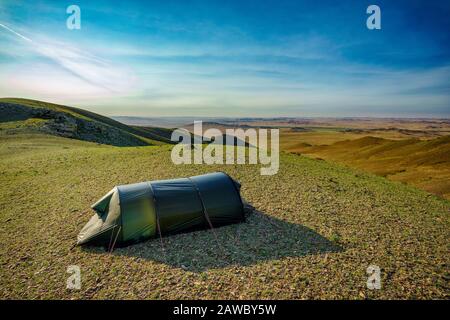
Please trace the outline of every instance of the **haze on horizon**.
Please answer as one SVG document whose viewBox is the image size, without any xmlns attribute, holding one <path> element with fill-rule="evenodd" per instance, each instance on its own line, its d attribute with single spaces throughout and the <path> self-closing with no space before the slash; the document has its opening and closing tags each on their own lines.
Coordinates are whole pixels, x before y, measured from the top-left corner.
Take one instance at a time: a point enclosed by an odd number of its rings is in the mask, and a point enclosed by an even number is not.
<svg viewBox="0 0 450 320">
<path fill-rule="evenodd" d="M 280 116 L 303 117 L 319 116 L 326 117 L 450 117 L 450 2 L 446 1 L 328 1 L 192 1 L 167 1 L 75 1 L 81 9 L 81 30 L 69 30 L 66 26 L 66 7 L 73 3 L 57 1 L 4 1 L 0 1 L 0 97 L 24 97 L 80 107 L 109 116 L 144 116 L 276 117 Z M 366 25 L 366 9 L 371 3 L 381 7 L 381 30 L 367 30 Z"/>
</svg>

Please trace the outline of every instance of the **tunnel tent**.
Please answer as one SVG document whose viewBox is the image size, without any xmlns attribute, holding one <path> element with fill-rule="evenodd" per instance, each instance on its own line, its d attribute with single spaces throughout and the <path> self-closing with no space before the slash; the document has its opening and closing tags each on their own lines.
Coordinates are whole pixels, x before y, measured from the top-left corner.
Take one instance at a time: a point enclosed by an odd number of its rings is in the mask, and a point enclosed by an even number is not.
<svg viewBox="0 0 450 320">
<path fill-rule="evenodd" d="M 213 227 L 219 227 L 225 225 L 242 222 L 244 218 L 244 208 L 240 193 L 240 184 L 225 173 L 217 172 L 188 178 L 143 182 L 132 184 L 116 186 L 91 207 L 97 212 L 82 229 L 78 236 L 78 245 L 86 244 L 108 246 L 122 246 L 155 237 Z"/>
</svg>

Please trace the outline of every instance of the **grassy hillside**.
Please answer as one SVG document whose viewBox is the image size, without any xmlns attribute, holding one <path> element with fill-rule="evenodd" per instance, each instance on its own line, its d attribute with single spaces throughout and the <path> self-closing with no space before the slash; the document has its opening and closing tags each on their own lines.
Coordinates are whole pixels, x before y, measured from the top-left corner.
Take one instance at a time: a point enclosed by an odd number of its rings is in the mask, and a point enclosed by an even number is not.
<svg viewBox="0 0 450 320">
<path fill-rule="evenodd" d="M 324 159 L 341 163 L 386 177 L 393 180 L 405 182 L 441 196 L 450 199 L 450 136 L 445 136 L 428 140 L 411 139 L 391 140 L 371 136 L 352 140 L 341 141 L 328 145 L 317 146 L 299 143 L 295 148 L 296 152 L 310 154 Z"/>
<path fill-rule="evenodd" d="M 118 146 L 133 146 L 156 145 L 164 143 L 171 143 L 170 138 L 167 134 L 167 129 L 131 127 L 109 118 L 86 110 L 39 101 L 33 100 L 14 98 L 0 98 L 0 131 L 7 134 L 22 133 L 42 133 L 106 144 Z"/>
<path fill-rule="evenodd" d="M 171 137 L 173 130 L 173 129 L 164 128 L 158 127 L 136 126 L 131 126 L 133 129 L 140 133 L 140 135 L 148 137 L 153 137 L 153 139 L 166 142 L 167 143 L 174 143 L 171 141 Z"/>
<path fill-rule="evenodd" d="M 238 299 L 269 298 L 273 299 L 328 298 L 372 299 L 379 298 L 448 298 L 450 203 L 423 191 L 373 175 L 355 171 L 345 167 L 293 154 L 282 154 L 280 170 L 276 176 L 260 176 L 257 165 L 215 166 L 183 165 L 175 166 L 170 162 L 170 145 L 120 148 L 53 136 L 35 135 L 0 135 L 0 298 L 73 299 L 129 298 Z M 201 231 L 164 238 L 164 252 L 158 239 L 106 253 L 100 248 L 72 248 L 79 231 L 93 213 L 89 206 L 115 185 L 148 180 L 189 176 L 222 169 L 241 181 L 243 196 L 259 210 L 244 223 L 216 229 L 217 240 L 212 231 Z M 371 263 L 381 267 L 382 289 L 373 291 L 366 289 L 366 269 Z M 67 269 L 68 265 L 80 265 L 83 287 L 74 291 L 66 289 Z"/>
</svg>

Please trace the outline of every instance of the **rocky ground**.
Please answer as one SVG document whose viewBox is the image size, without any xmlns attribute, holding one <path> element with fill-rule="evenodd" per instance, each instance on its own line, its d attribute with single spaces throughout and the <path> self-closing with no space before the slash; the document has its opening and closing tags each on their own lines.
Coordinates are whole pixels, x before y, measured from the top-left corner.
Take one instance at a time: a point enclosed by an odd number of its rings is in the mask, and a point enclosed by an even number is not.
<svg viewBox="0 0 450 320">
<path fill-rule="evenodd" d="M 67 299 L 135 298 L 154 299 L 364 299 L 394 298 L 407 299 L 448 298 L 450 202 L 409 186 L 325 162 L 291 154 L 282 154 L 279 173 L 274 176 L 261 176 L 257 165 L 215 166 L 173 165 L 170 159 L 170 146 L 119 148 L 60 138 L 35 135 L 31 136 L 0 136 L 0 299 L 58 298 Z M 158 239 L 116 250 L 111 254 L 100 248 L 73 247 L 77 234 L 93 213 L 89 206 L 115 185 L 148 180 L 189 176 L 218 170 L 224 170 L 242 183 L 242 194 L 257 210 L 244 223 L 216 229 L 216 237 L 212 231 L 200 231 L 163 238 L 164 251 Z M 68 265 L 80 265 L 82 279 L 81 290 L 66 290 L 67 270 Z M 381 290 L 369 290 L 366 285 L 368 265 L 378 265 L 381 270 Z"/>
</svg>

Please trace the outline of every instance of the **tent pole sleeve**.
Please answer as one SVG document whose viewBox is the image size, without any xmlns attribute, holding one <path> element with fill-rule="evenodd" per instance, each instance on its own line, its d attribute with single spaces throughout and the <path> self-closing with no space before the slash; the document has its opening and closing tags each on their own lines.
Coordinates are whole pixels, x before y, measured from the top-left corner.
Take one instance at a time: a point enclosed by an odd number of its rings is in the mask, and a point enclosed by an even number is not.
<svg viewBox="0 0 450 320">
<path fill-rule="evenodd" d="M 200 191 L 197 184 L 196 183 L 193 179 L 189 178 L 188 178 L 191 182 L 196 190 L 200 199 L 203 211 L 206 219 L 213 233 L 217 243 L 222 252 L 222 254 L 225 260 L 228 260 L 226 253 L 224 248 L 219 241 L 217 234 L 214 228 L 210 219 L 205 205 Z"/>
<path fill-rule="evenodd" d="M 212 223 L 210 219 L 205 205 L 200 191 L 195 181 L 190 178 L 187 178 L 190 180 L 194 187 L 197 192 L 198 195 L 202 206 L 202 210 L 207 221 L 211 229 L 214 230 Z"/>
<path fill-rule="evenodd" d="M 165 258 L 167 261 L 166 256 L 165 249 L 163 243 L 162 235 L 159 218 L 157 202 L 156 196 L 154 192 L 153 188 L 150 182 L 148 182 L 149 187 L 152 195 L 152 199 L 154 204 L 156 220 L 158 233 L 160 238 L 161 247 Z"/>
</svg>

